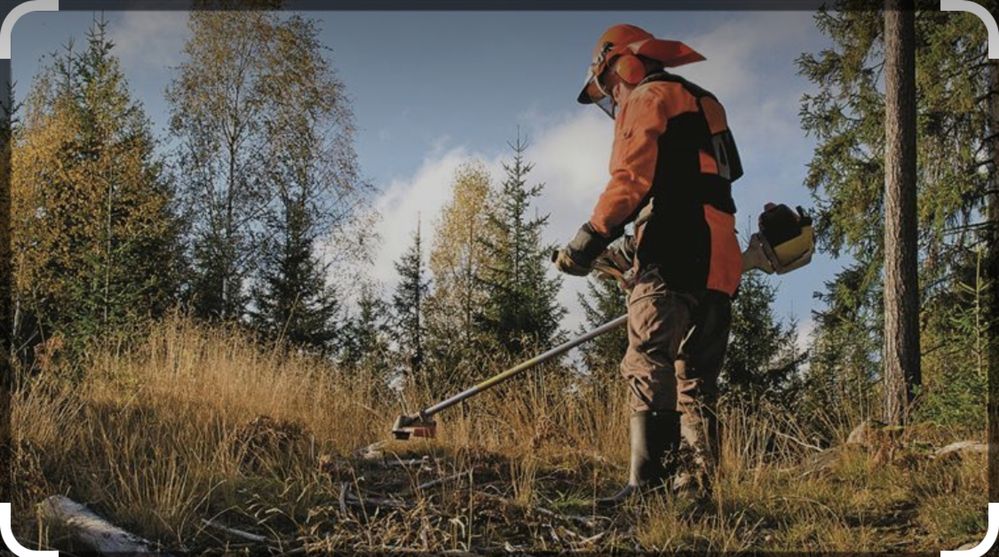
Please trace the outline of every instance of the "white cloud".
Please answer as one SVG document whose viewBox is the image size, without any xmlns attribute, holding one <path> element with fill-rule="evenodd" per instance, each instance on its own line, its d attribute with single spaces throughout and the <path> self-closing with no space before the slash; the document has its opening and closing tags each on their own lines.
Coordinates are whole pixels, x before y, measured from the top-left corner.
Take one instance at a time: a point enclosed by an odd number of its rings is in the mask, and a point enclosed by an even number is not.
<svg viewBox="0 0 999 557">
<path fill-rule="evenodd" d="M 546 240 L 557 245 L 565 244 L 589 217 L 592 209 L 607 180 L 609 159 L 612 140 L 612 121 L 599 111 L 580 108 L 560 122 L 548 124 L 532 133 L 537 135 L 527 153 L 527 158 L 536 164 L 530 178 L 546 186 L 536 205 L 540 214 L 550 214 Z M 585 290 L 585 279 L 565 276 L 559 298 L 560 303 L 570 311 L 562 322 L 565 329 L 574 330 L 584 319 L 576 294 Z"/>
<path fill-rule="evenodd" d="M 727 22 L 706 33 L 695 36 L 681 38 L 696 50 L 705 56 L 705 61 L 678 68 L 678 72 L 718 94 L 729 104 L 744 102 L 754 103 L 759 98 L 773 93 L 774 87 L 769 74 L 763 70 L 770 64 L 783 62 L 790 63 L 800 52 L 801 45 L 815 33 L 812 13 L 806 11 L 768 12 L 744 12 Z"/>
<path fill-rule="evenodd" d="M 127 11 L 118 13 L 117 17 L 109 27 L 112 38 L 116 45 L 115 51 L 125 65 L 136 68 L 144 67 L 154 72 L 161 72 L 171 65 L 177 65 L 181 52 L 189 33 L 187 25 L 189 11 Z"/>
<path fill-rule="evenodd" d="M 378 230 L 381 242 L 371 270 L 373 277 L 392 288 L 397 282 L 393 264 L 410 244 L 412 235 L 416 228 L 418 219 L 422 221 L 422 228 L 427 247 L 432 233 L 434 220 L 449 197 L 451 182 L 457 168 L 464 162 L 485 158 L 459 147 L 444 151 L 436 147 L 411 177 L 393 180 L 380 193 L 373 204 L 380 216 Z"/>
<path fill-rule="evenodd" d="M 817 326 L 814 319 L 810 317 L 797 325 L 796 336 L 796 346 L 799 351 L 807 351 L 811 346 Z"/>
</svg>

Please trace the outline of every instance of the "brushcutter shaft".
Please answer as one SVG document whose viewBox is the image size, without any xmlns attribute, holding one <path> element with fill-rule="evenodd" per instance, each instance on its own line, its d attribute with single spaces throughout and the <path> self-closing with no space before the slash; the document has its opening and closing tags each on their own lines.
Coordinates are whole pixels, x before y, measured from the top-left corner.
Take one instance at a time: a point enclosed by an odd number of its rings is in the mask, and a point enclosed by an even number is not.
<svg viewBox="0 0 999 557">
<path fill-rule="evenodd" d="M 627 314 L 619 317 L 558 346 L 487 379 L 449 398 L 420 411 L 419 415 L 426 419 L 433 415 L 508 379 L 513 376 L 534 367 L 566 352 L 588 341 L 620 326 L 624 325 L 627 321 Z"/>
</svg>

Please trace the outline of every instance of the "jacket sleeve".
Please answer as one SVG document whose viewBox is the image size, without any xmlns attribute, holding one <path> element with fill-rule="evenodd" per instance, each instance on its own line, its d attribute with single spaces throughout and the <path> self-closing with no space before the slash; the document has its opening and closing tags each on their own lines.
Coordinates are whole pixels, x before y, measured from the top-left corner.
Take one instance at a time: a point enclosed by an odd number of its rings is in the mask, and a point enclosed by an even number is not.
<svg viewBox="0 0 999 557">
<path fill-rule="evenodd" d="M 621 108 L 616 124 L 610 166 L 611 177 L 596 205 L 589 222 L 595 232 L 608 238 L 615 238 L 621 234 L 624 226 L 633 218 L 650 191 L 657 164 L 659 137 L 665 132 L 669 115 L 669 99 L 650 87 L 635 89 Z"/>
</svg>

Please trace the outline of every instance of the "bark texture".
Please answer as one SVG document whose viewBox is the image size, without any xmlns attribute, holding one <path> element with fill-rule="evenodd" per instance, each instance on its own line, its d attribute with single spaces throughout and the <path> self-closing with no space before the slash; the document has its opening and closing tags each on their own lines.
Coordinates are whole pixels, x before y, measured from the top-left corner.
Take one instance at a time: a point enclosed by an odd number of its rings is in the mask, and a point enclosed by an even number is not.
<svg viewBox="0 0 999 557">
<path fill-rule="evenodd" d="M 916 137 L 915 46 L 914 9 L 912 0 L 886 0 L 884 13 L 885 53 L 885 143 L 884 249 L 884 421 L 889 424 L 901 424 L 906 421 L 908 408 L 913 396 L 913 388 L 921 383 L 919 336 L 919 298 L 917 266 Z"/>
</svg>

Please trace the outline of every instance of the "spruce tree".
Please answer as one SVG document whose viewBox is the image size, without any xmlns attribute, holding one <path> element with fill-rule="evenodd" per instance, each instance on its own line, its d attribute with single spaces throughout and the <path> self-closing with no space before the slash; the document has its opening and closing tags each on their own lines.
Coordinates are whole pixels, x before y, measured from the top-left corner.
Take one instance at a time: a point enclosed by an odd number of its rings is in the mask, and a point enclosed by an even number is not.
<svg viewBox="0 0 999 557">
<path fill-rule="evenodd" d="M 265 242 L 261 262 L 260 285 L 255 289 L 253 317 L 258 329 L 271 338 L 280 338 L 298 346 L 308 348 L 319 353 L 328 353 L 334 348 L 333 343 L 337 335 L 336 319 L 341 309 L 334 289 L 327 283 L 326 266 L 321 264 L 313 251 L 316 237 L 305 205 L 288 198 L 281 212 L 281 220 L 274 225 L 278 232 L 275 237 Z"/>
<path fill-rule="evenodd" d="M 805 386 L 801 400 L 802 414 L 816 416 L 834 414 L 845 424 L 855 424 L 872 416 L 877 402 L 877 387 L 880 380 L 880 360 L 878 356 L 882 341 L 881 336 L 882 324 L 880 287 L 870 272 L 872 265 L 868 262 L 860 261 L 847 266 L 832 279 L 826 282 L 816 296 L 824 307 L 812 313 L 815 324 L 807 372 L 803 374 Z M 824 420 L 820 427 L 830 437 L 835 432 L 827 429 L 829 420 Z"/>
<path fill-rule="evenodd" d="M 531 215 L 531 200 L 541 195 L 544 184 L 527 185 L 527 176 L 534 165 L 524 160 L 528 143 L 518 135 L 516 142 L 509 145 L 513 153 L 513 160 L 503 165 L 505 177 L 492 205 L 496 209 L 489 214 L 487 230 L 482 241 L 486 252 L 486 262 L 480 277 L 488 296 L 481 319 L 481 329 L 510 354 L 519 355 L 529 348 L 551 344 L 559 332 L 559 323 L 565 311 L 556 300 L 561 284 L 561 278 L 548 275 L 550 254 L 554 247 L 543 242 L 542 236 L 549 215 Z"/>
<path fill-rule="evenodd" d="M 615 280 L 601 277 L 587 280 L 587 293 L 578 293 L 578 300 L 584 311 L 586 325 L 580 328 L 580 333 L 593 329 L 627 313 L 627 294 Z M 599 383 L 616 384 L 616 379 L 619 375 L 619 366 L 628 345 L 627 331 L 624 327 L 609 332 L 581 346 L 584 363 L 591 377 Z"/>
<path fill-rule="evenodd" d="M 764 396 L 783 405 L 790 405 L 794 400 L 800 382 L 799 369 L 806 355 L 797 349 L 797 327 L 794 321 L 784 322 L 776 317 L 772 308 L 776 295 L 776 288 L 765 278 L 756 273 L 745 273 L 742 278 L 738 295 L 733 303 L 730 336 L 722 371 L 723 387 L 730 392 L 752 396 Z"/>
<path fill-rule="evenodd" d="M 78 53 L 71 46 L 54 57 L 33 86 L 23 127 L 17 130 L 12 172 L 14 252 L 17 270 L 16 287 L 22 323 L 34 322 L 36 326 L 24 332 L 28 342 L 60 332 L 77 340 L 99 333 L 134 330 L 138 321 L 163 314 L 175 302 L 181 262 L 178 238 L 180 225 L 174 213 L 173 191 L 154 152 L 155 141 L 140 103 L 132 100 L 103 19 L 97 19 L 89 31 L 85 49 Z"/>
<path fill-rule="evenodd" d="M 338 359 L 341 364 L 350 367 L 356 367 L 383 362 L 388 352 L 388 339 L 391 333 L 389 308 L 373 284 L 365 283 L 361 286 L 355 313 L 348 319 L 340 338 L 339 344 L 340 350 Z"/>
<path fill-rule="evenodd" d="M 393 295 L 392 301 L 395 317 L 394 323 L 396 347 L 403 366 L 410 378 L 418 382 L 422 382 L 421 372 L 424 360 L 424 327 L 423 318 L 424 304 L 430 288 L 429 280 L 425 278 L 425 270 L 420 225 L 418 221 L 411 245 L 394 265 L 400 279 Z"/>
</svg>

